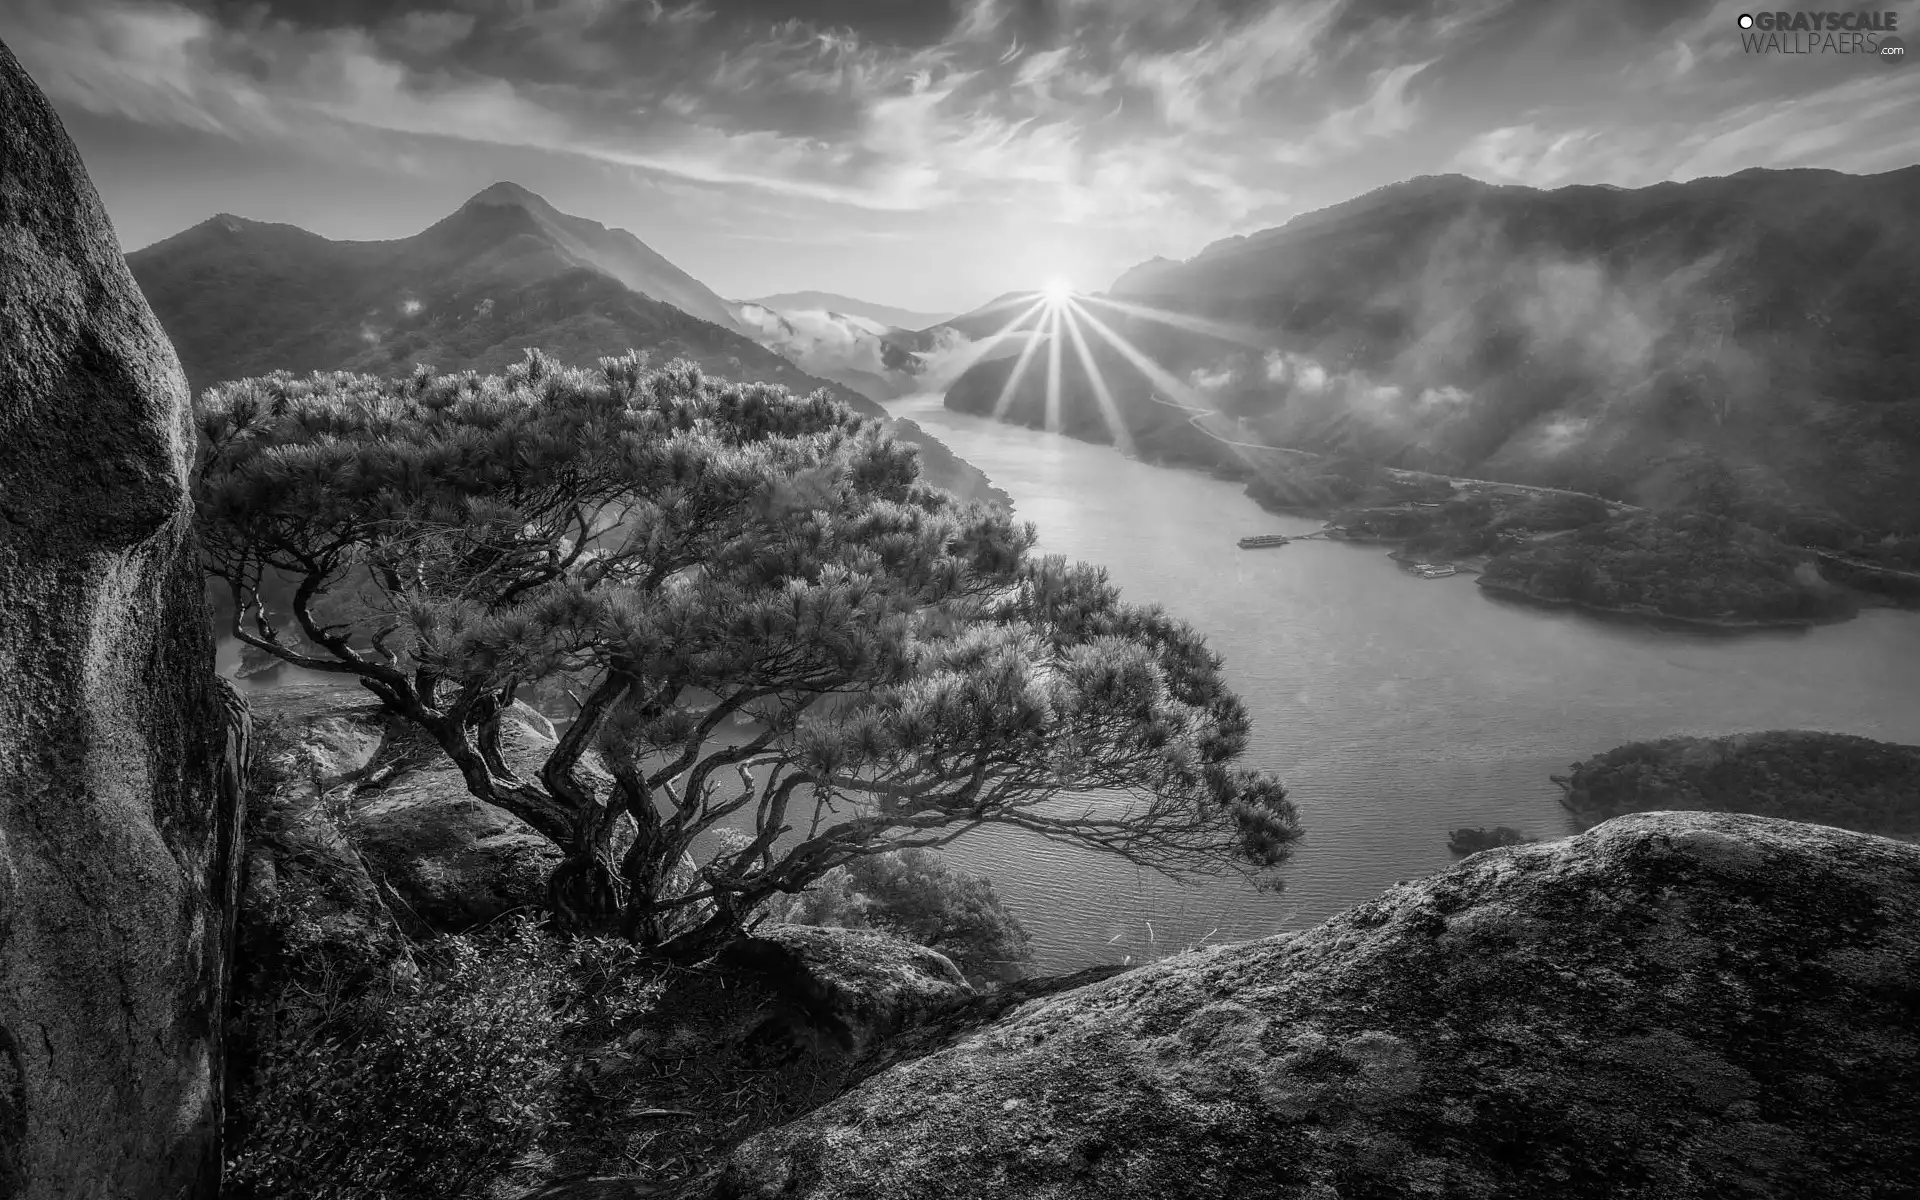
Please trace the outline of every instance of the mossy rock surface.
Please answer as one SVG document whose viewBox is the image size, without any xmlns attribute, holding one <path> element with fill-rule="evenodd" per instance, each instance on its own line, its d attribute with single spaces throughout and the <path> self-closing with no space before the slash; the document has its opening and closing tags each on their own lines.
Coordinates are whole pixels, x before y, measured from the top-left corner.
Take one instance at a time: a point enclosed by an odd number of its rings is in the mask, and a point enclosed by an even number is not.
<svg viewBox="0 0 1920 1200">
<path fill-rule="evenodd" d="M 1032 1004 L 942 1050 L 889 1069 L 833 1103 L 736 1149 L 711 1195 L 728 1198 L 1057 1200 L 1276 1197 L 1322 1200 L 1414 1196 L 1654 1198 L 1906 1196 L 1920 1169 L 1920 847 L 1836 829 L 1733 814 L 1659 812 L 1618 818 L 1570 840 L 1484 852 L 1450 871 L 1398 887 L 1309 931 L 1189 954 Z"/>
</svg>

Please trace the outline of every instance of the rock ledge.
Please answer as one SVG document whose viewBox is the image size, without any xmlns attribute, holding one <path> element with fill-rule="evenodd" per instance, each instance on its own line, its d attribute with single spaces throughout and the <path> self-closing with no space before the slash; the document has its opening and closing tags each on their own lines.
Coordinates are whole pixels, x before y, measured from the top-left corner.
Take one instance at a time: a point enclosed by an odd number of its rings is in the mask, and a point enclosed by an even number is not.
<svg viewBox="0 0 1920 1200">
<path fill-rule="evenodd" d="M 1608 1197 L 1895 1197 L 1920 1169 L 1920 847 L 1836 829 L 1739 815 L 1666 812 L 1620 817 L 1571 840 L 1481 852 L 1444 874 L 1401 885 L 1311 931 L 1193 953 L 1024 1007 L 952 1047 L 885 1072 L 824 1108 L 741 1146 L 712 1195 L 740 1198 L 1133 1198 L 1273 1196 L 1313 1200 L 1384 1196 Z"/>
</svg>

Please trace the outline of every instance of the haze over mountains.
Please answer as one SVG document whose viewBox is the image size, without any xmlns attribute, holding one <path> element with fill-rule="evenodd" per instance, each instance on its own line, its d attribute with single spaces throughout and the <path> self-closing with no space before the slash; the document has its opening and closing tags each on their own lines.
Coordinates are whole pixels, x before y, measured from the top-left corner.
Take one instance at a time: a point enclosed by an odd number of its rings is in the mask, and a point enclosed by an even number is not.
<svg viewBox="0 0 1920 1200">
<path fill-rule="evenodd" d="M 657 364 L 683 357 L 726 379 L 782 384 L 800 395 L 824 387 L 863 413 L 887 419 L 879 404 L 843 384 L 809 374 L 745 334 L 729 304 L 629 233 L 559 212 L 523 186 L 501 182 L 479 193 L 454 213 L 413 237 L 380 242 L 336 242 L 292 226 L 268 224 L 224 214 L 128 256 L 130 268 L 177 349 L 190 384 L 197 391 L 216 382 L 277 371 L 345 370 L 395 375 L 424 362 L 437 370 L 498 372 L 536 346 L 564 362 L 585 363 L 630 349 L 646 350 Z M 987 479 L 910 422 L 899 421 L 897 432 L 919 446 L 929 480 L 970 498 L 997 498 Z"/>
<path fill-rule="evenodd" d="M 1808 541 L 1920 533 L 1920 200 L 1920 167 L 1870 176 L 1819 170 L 1761 170 L 1643 188 L 1494 186 L 1459 176 L 1425 177 L 1381 189 L 1262 232 L 1217 242 L 1186 262 L 1153 260 L 1123 274 L 1107 301 L 1081 300 L 1083 338 L 1115 410 L 1108 416 L 1072 339 L 1064 336 L 1055 416 L 1048 417 L 1047 370 L 1029 367 L 1009 391 L 1014 361 L 979 363 L 948 391 L 947 405 L 1101 440 L 1124 440 L 1145 457 L 1235 465 L 1236 455 L 1153 394 L 1220 411 L 1215 427 L 1232 438 L 1437 471 L 1575 488 L 1644 504 L 1713 506 Z M 1117 350 L 1088 317 L 1114 332 L 1132 351 Z M 1141 354 L 1163 370 L 1157 383 L 1137 362 Z"/>
<path fill-rule="evenodd" d="M 884 328 L 916 330 L 942 323 L 959 314 L 945 311 L 925 312 L 874 303 L 838 294 L 818 291 L 799 291 L 759 297 L 739 302 L 784 312 L 803 311 L 824 311 L 875 322 Z"/>
<path fill-rule="evenodd" d="M 903 335 L 875 320 L 822 309 L 779 309 L 753 302 L 743 302 L 735 307 L 736 320 L 758 340 L 810 373 L 834 381 L 877 401 L 891 399 L 922 388 L 920 373 L 925 365 L 897 340 Z"/>
<path fill-rule="evenodd" d="M 1017 352 L 1023 340 L 1015 336 L 983 342 L 1007 324 L 1006 296 L 988 305 L 920 329 L 887 326 L 870 318 L 824 309 L 779 309 L 745 301 L 736 307 L 736 319 L 758 339 L 812 374 L 838 382 L 875 400 L 892 400 L 911 393 L 943 391 L 965 370 L 984 358 Z"/>
</svg>

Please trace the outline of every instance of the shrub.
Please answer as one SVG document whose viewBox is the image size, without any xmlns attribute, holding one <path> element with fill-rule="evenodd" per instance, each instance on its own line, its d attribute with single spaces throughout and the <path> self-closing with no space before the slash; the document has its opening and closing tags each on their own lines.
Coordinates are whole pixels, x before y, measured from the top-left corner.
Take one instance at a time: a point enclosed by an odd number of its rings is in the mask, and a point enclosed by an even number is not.
<svg viewBox="0 0 1920 1200">
<path fill-rule="evenodd" d="M 558 947 L 527 922 L 515 922 L 499 932 L 438 938 L 419 952 L 423 969 L 417 982 L 368 987 L 332 981 L 355 978 L 309 960 L 299 979 L 251 1004 L 253 1070 L 234 1088 L 234 1153 L 228 1164 L 227 1195 L 247 1197 L 421 1200 L 462 1196 L 471 1185 L 505 1170 L 534 1144 L 549 1122 L 560 1053 L 560 1002 L 568 987 L 568 965 Z"/>
<path fill-rule="evenodd" d="M 1015 979 L 1023 975 L 1031 954 L 1030 936 L 1015 916 L 1004 908 L 989 879 L 957 870 L 932 850 L 914 849 L 859 858 L 830 872 L 805 892 L 777 898 L 766 910 L 774 922 L 890 931 L 946 954 L 971 980 L 982 981 Z"/>
</svg>

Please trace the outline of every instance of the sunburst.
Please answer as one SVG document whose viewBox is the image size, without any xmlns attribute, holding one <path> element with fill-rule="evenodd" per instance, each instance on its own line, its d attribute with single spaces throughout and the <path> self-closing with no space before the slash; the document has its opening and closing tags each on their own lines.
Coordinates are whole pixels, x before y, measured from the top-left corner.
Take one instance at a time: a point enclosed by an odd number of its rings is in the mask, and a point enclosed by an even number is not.
<svg viewBox="0 0 1920 1200">
<path fill-rule="evenodd" d="M 1063 428 L 1063 352 L 1069 338 L 1114 446 L 1131 455 L 1134 444 L 1115 396 L 1092 351 L 1082 323 L 1109 345 L 1150 384 L 1158 401 L 1190 412 L 1197 428 L 1212 433 L 1203 422 L 1229 421 L 1225 414 L 1088 309 L 1089 304 L 1249 348 L 1270 348 L 1273 341 L 1252 329 L 1106 297 L 1079 295 L 1064 280 L 1053 279 L 1040 292 L 1021 295 L 1034 303 L 993 337 L 997 342 L 1034 318 L 1034 324 L 992 408 L 994 418 L 1003 418 L 1043 340 L 1047 346 L 1043 427 L 1055 433 Z M 1250 461 L 1249 446 L 1235 438 L 1213 432 L 1213 436 Z"/>
</svg>

